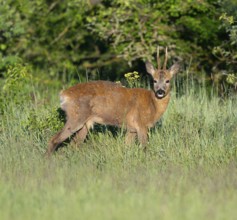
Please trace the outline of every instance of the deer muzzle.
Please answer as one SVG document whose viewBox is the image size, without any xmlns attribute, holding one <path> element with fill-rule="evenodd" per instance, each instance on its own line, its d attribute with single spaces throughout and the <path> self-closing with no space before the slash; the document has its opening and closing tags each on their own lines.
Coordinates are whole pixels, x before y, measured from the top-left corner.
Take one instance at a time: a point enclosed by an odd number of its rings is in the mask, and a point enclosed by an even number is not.
<svg viewBox="0 0 237 220">
<path fill-rule="evenodd" d="M 158 89 L 155 93 L 157 98 L 163 98 L 165 95 L 165 90 L 162 89 Z"/>
</svg>

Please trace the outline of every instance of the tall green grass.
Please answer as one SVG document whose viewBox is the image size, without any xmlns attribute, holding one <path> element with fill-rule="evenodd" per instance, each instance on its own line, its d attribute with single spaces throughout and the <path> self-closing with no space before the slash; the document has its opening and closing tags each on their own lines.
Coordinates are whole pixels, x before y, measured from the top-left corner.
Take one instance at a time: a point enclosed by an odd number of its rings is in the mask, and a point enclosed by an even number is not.
<svg viewBox="0 0 237 220">
<path fill-rule="evenodd" d="M 78 148 L 70 142 L 60 149 L 48 160 L 43 157 L 49 139 L 62 124 L 57 122 L 55 110 L 58 106 L 57 93 L 55 89 L 34 93 L 34 100 L 21 103 L 9 100 L 1 117 L 0 138 L 0 219 L 4 220 L 23 219 L 84 219 L 170 219 L 236 219 L 237 213 L 236 205 L 237 201 L 237 102 L 233 97 L 223 100 L 215 96 L 209 96 L 204 88 L 195 87 L 191 83 L 182 96 L 175 96 L 174 89 L 169 107 L 161 121 L 149 134 L 149 144 L 146 152 L 142 151 L 138 145 L 125 146 L 123 132 L 118 130 L 116 135 L 108 129 L 103 129 L 91 132 L 86 142 Z"/>
</svg>

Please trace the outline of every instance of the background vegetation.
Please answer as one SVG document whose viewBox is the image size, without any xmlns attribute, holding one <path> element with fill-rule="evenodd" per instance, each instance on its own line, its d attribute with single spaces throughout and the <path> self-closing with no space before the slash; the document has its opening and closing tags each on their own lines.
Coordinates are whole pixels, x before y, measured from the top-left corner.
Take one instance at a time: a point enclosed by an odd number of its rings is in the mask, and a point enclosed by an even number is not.
<svg viewBox="0 0 237 220">
<path fill-rule="evenodd" d="M 151 0 L 116 0 L 112 1 L 106 0 L 68 0 L 64 1 L 58 0 L 38 0 L 34 1 L 24 0 L 5 0 L 1 2 L 0 34 L 0 70 L 3 78 L 8 66 L 18 64 L 30 65 L 34 71 L 34 77 L 43 75 L 52 79 L 60 78 L 77 77 L 94 79 L 101 78 L 114 80 L 121 77 L 124 73 L 136 69 L 144 74 L 144 60 L 153 60 L 157 45 L 169 46 L 171 61 L 181 61 L 184 67 L 188 67 L 190 71 L 199 80 L 204 78 L 211 83 L 226 83 L 236 86 L 236 59 L 237 32 L 236 28 L 237 12 L 237 3 L 233 0 L 216 1 L 212 0 L 167 0 L 163 1 Z"/>
<path fill-rule="evenodd" d="M 0 0 L 0 219 L 137 219 L 235 219 L 237 215 L 236 207 L 237 201 L 237 126 L 237 102 L 235 94 L 237 85 L 237 49 L 237 4 L 235 0 L 214 1 L 210 0 L 167 0 L 163 1 L 147 0 L 63 0 L 34 0 Z M 128 86 L 147 86 L 144 60 L 150 60 L 155 63 L 156 45 L 168 46 L 170 52 L 169 66 L 173 62 L 180 62 L 183 68 L 173 85 L 171 103 L 163 118 L 149 134 L 150 140 L 146 154 L 136 145 L 130 147 L 124 146 L 124 136 L 121 130 L 113 131 L 106 127 L 100 127 L 90 133 L 86 142 L 78 149 L 71 142 L 60 148 L 49 161 L 42 156 L 46 149 L 49 138 L 63 126 L 65 118 L 59 109 L 58 94 L 61 89 L 82 81 L 98 79 L 120 80 Z M 125 78 L 131 73 L 138 78 L 133 81 Z"/>
</svg>

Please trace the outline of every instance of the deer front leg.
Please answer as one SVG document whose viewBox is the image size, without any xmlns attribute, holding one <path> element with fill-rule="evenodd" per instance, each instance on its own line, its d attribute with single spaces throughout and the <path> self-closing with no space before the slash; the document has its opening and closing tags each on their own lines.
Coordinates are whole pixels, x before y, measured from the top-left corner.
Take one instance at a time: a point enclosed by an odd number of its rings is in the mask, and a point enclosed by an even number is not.
<svg viewBox="0 0 237 220">
<path fill-rule="evenodd" d="M 132 145 L 130 144 L 134 143 L 137 133 L 135 132 L 127 131 L 125 138 L 125 144 L 128 145 Z"/>
<path fill-rule="evenodd" d="M 148 130 L 147 128 L 140 128 L 137 132 L 138 136 L 138 140 L 142 146 L 144 150 L 145 149 L 146 149 L 147 142 L 147 138 L 148 134 L 147 136 Z"/>
</svg>

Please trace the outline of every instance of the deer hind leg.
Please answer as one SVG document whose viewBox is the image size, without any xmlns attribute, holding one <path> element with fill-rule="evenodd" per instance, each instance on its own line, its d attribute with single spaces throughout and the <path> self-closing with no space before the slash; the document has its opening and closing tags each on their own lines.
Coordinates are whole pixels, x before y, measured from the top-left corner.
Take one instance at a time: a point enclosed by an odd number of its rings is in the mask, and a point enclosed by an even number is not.
<svg viewBox="0 0 237 220">
<path fill-rule="evenodd" d="M 60 144 L 68 138 L 74 133 L 79 130 L 83 128 L 84 124 L 83 122 L 79 122 L 78 120 L 72 119 L 68 119 L 63 129 L 57 133 L 57 134 L 52 137 L 49 143 L 48 148 L 46 152 L 46 156 L 47 154 L 48 156 L 52 154 Z"/>
<path fill-rule="evenodd" d="M 78 146 L 82 143 L 83 143 L 86 138 L 87 135 L 90 129 L 91 128 L 92 128 L 94 123 L 93 120 L 88 120 L 79 131 L 78 130 L 73 140 L 74 143 Z"/>
<path fill-rule="evenodd" d="M 85 124 L 78 132 L 77 130 L 75 137 L 73 138 L 73 142 L 78 146 L 82 143 L 83 143 L 86 138 L 87 134 L 88 134 L 88 130 Z"/>
</svg>

